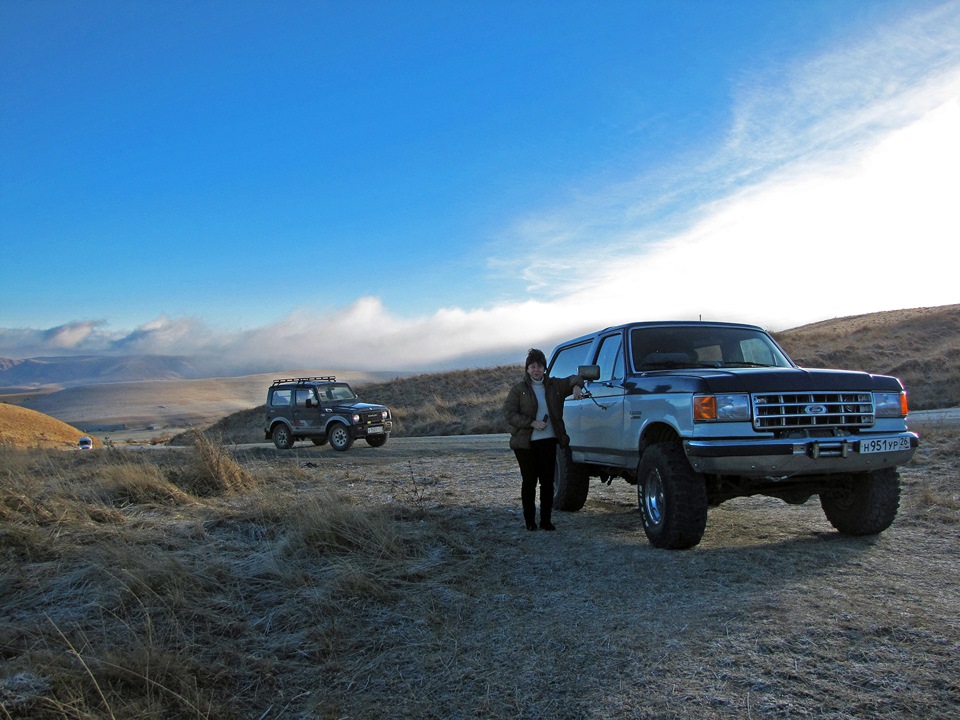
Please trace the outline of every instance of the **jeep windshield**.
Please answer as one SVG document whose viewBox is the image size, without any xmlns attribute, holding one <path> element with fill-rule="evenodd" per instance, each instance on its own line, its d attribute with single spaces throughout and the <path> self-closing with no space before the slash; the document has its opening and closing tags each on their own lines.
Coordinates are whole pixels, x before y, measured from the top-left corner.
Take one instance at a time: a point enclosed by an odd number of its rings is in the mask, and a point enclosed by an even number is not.
<svg viewBox="0 0 960 720">
<path fill-rule="evenodd" d="M 682 368 L 767 367 L 794 367 L 792 363 L 766 333 L 751 328 L 731 327 L 692 324 L 680 326 L 635 327 L 630 332 L 631 356 L 634 370 L 638 372 Z"/>
<path fill-rule="evenodd" d="M 316 390 L 321 401 L 332 401 L 355 400 L 357 397 L 349 385 L 345 383 L 336 383 L 317 386 Z"/>
</svg>

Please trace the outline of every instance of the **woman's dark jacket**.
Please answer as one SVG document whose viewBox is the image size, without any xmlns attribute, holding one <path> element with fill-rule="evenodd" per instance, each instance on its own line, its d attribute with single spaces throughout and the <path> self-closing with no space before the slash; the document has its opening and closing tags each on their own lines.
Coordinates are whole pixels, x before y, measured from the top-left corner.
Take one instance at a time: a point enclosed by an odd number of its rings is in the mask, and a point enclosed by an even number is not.
<svg viewBox="0 0 960 720">
<path fill-rule="evenodd" d="M 545 414 L 549 414 L 555 434 L 561 447 L 569 446 L 569 437 L 566 433 L 563 418 L 564 399 L 571 394 L 574 386 L 584 387 L 584 379 L 577 374 L 564 378 L 554 378 L 544 375 L 544 386 L 547 409 L 540 409 L 529 375 L 524 371 L 524 379 L 511 387 L 503 406 L 504 417 L 511 428 L 510 448 L 515 449 L 530 449 L 533 430 L 530 424 L 536 418 L 541 418 Z"/>
</svg>

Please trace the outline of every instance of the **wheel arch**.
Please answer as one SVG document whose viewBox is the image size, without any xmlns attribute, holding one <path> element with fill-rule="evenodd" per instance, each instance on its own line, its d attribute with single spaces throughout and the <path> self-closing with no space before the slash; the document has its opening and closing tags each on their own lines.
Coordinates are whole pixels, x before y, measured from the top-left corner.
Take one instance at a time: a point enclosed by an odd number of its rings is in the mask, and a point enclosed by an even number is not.
<svg viewBox="0 0 960 720">
<path fill-rule="evenodd" d="M 324 433 L 329 434 L 330 428 L 334 423 L 339 423 L 347 427 L 352 434 L 352 429 L 354 425 L 350 417 L 347 417 L 342 414 L 336 414 L 326 419 L 323 429 Z"/>
<path fill-rule="evenodd" d="M 645 451 L 651 446 L 659 443 L 670 442 L 677 442 L 681 439 L 678 431 L 672 426 L 664 422 L 654 422 L 645 427 L 639 439 L 639 456 L 642 457 Z"/>
<path fill-rule="evenodd" d="M 286 418 L 276 418 L 271 421 L 269 428 L 269 433 L 271 436 L 275 429 L 279 425 L 285 425 L 292 435 L 296 434 L 292 425 Z"/>
</svg>

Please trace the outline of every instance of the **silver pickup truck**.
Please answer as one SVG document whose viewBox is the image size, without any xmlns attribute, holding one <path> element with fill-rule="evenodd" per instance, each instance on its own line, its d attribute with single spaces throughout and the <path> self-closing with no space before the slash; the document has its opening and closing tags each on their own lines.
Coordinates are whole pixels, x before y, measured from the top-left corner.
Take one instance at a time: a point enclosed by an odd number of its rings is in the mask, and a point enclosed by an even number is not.
<svg viewBox="0 0 960 720">
<path fill-rule="evenodd" d="M 799 368 L 763 328 L 739 323 L 678 322 L 638 322 L 609 328 L 558 344 L 549 361 L 549 373 L 556 378 L 579 372 L 587 381 L 584 399 L 567 398 L 563 415 L 571 443 L 558 451 L 554 507 L 573 512 L 585 505 L 591 476 L 608 483 L 618 476 L 636 485 L 646 536 L 655 547 L 681 549 L 698 545 L 705 531 L 708 508 L 738 496 L 767 495 L 798 505 L 817 494 L 826 517 L 839 532 L 852 535 L 879 534 L 893 522 L 899 507 L 900 489 L 898 466 L 910 461 L 919 443 L 918 436 L 906 428 L 907 394 L 898 378 L 859 372 Z"/>
</svg>

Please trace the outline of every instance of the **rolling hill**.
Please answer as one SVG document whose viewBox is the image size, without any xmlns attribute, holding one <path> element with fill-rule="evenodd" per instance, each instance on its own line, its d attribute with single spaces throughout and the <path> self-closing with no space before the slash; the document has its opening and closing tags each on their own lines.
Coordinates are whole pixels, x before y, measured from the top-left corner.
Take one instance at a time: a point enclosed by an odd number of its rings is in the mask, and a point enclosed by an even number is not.
<svg viewBox="0 0 960 720">
<path fill-rule="evenodd" d="M 227 442 L 262 442 L 262 405 L 265 389 L 273 377 L 333 374 L 352 383 L 363 399 L 386 404 L 395 411 L 397 435 L 469 434 L 506 431 L 498 412 L 508 387 L 523 371 L 514 365 L 398 377 L 398 373 L 306 371 L 252 375 L 237 378 L 155 379 L 132 382 L 94 383 L 22 394 L 8 387 L 0 399 L 44 413 L 86 430 L 111 425 L 155 430 L 169 437 L 189 428 L 206 427 Z M 908 389 L 912 410 L 960 407 L 960 304 L 939 307 L 908 309 L 825 320 L 774 334 L 780 343 L 801 367 L 863 370 L 900 377 Z M 114 439 L 122 441 L 122 433 L 114 432 Z"/>
<path fill-rule="evenodd" d="M 28 409 L 0 402 L 0 447 L 11 447 L 16 449 L 37 448 L 62 449 L 76 449 L 78 440 L 85 434 L 76 428 L 47 415 Z M 94 447 L 102 447 L 100 440 L 93 437 Z"/>
</svg>

